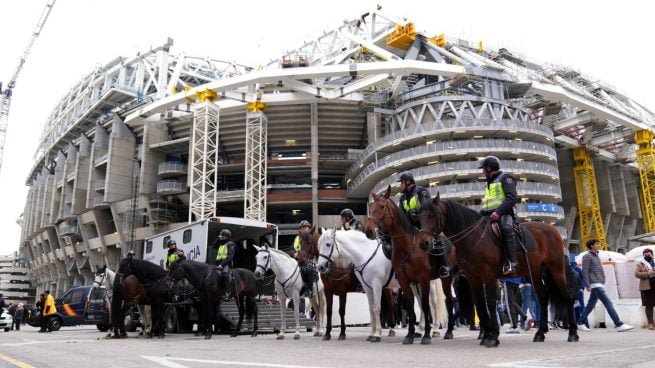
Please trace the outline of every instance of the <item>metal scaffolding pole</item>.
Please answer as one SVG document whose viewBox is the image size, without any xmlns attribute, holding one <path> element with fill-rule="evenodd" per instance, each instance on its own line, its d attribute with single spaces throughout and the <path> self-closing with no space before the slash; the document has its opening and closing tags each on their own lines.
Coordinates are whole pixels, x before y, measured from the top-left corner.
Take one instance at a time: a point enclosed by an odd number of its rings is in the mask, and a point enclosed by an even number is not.
<svg viewBox="0 0 655 368">
<path fill-rule="evenodd" d="M 189 214 L 189 222 L 193 221 L 194 214 L 197 220 L 215 216 L 217 173 L 216 167 L 218 156 L 218 144 L 219 108 L 210 99 L 195 105 L 191 145 L 190 162 L 192 166 L 191 170 L 191 180 Z"/>
<path fill-rule="evenodd" d="M 655 149 L 653 146 L 653 139 L 654 135 L 652 131 L 648 130 L 635 132 L 635 142 L 638 146 L 636 154 L 641 184 L 641 200 L 644 223 L 644 232 L 654 232 L 655 230 Z"/>
<path fill-rule="evenodd" d="M 257 220 L 265 222 L 266 217 L 267 155 L 267 117 L 263 112 L 265 105 L 259 102 L 255 102 L 248 105 L 248 112 L 246 116 L 246 135 L 245 158 L 245 186 L 244 209 L 244 218 Z"/>
<path fill-rule="evenodd" d="M 592 238 L 598 239 L 601 249 L 607 250 L 606 232 L 603 223 L 600 207 L 594 167 L 591 158 L 584 147 L 573 149 L 574 169 L 574 173 L 579 215 L 581 239 L 583 243 Z"/>
</svg>

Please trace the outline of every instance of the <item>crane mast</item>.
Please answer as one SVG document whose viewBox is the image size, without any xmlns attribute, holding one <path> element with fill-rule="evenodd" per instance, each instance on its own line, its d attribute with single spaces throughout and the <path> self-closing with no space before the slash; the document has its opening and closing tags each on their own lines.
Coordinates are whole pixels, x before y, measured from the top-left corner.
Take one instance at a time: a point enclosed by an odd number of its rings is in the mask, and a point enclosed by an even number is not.
<svg viewBox="0 0 655 368">
<path fill-rule="evenodd" d="M 13 89 L 26 61 L 32 47 L 35 41 L 40 34 L 56 0 L 49 0 L 43 10 L 27 46 L 20 59 L 19 63 L 14 72 L 11 78 L 3 90 L 1 81 L 0 84 L 0 171 L 2 167 L 3 157 L 5 146 L 8 119 Z"/>
</svg>

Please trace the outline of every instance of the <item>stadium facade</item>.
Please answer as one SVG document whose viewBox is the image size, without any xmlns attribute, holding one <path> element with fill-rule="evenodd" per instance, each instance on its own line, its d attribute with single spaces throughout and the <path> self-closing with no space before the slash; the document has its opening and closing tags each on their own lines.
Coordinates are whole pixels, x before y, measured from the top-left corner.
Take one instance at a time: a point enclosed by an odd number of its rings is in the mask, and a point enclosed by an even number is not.
<svg viewBox="0 0 655 368">
<path fill-rule="evenodd" d="M 417 31 L 412 23 L 397 23 L 375 11 L 345 22 L 258 68 L 172 52 L 172 41 L 130 57 L 120 57 L 86 75 L 59 103 L 48 118 L 27 184 L 30 188 L 23 215 L 22 247 L 39 291 L 48 288 L 59 293 L 74 284 L 90 283 L 96 267 L 108 264 L 113 267 L 129 248 L 142 251 L 144 238 L 209 215 L 247 217 L 280 225 L 280 246 L 288 246 L 300 219 L 325 227 L 337 224 L 339 211 L 347 206 L 365 221 L 368 194 L 390 187 L 397 194 L 400 173 L 412 170 L 418 183 L 444 198 L 455 199 L 473 207 L 479 206 L 484 186 L 478 167 L 479 158 L 489 155 L 499 156 L 504 170 L 517 177 L 520 200 L 517 210 L 520 219 L 555 223 L 572 252 L 578 252 L 580 242 L 597 235 L 612 250 L 628 249 L 640 234 L 650 231 L 644 215 L 652 204 L 640 198 L 650 195 L 648 163 L 654 115 L 640 104 L 595 79 L 568 68 L 533 61 L 505 49 L 491 50 L 478 43 Z"/>
</svg>

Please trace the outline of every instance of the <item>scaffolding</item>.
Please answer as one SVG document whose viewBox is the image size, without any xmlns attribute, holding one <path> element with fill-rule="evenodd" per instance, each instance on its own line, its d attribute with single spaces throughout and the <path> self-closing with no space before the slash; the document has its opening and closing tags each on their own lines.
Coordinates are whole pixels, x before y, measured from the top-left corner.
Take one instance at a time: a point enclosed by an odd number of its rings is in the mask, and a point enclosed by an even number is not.
<svg viewBox="0 0 655 368">
<path fill-rule="evenodd" d="M 192 131 L 190 164 L 192 165 L 190 183 L 191 181 L 189 211 L 189 223 L 194 220 L 198 220 L 215 216 L 217 174 L 216 167 L 218 160 L 218 144 L 219 108 L 212 102 L 212 98 L 201 97 L 202 102 L 197 105 L 194 110 L 194 118 Z"/>
<path fill-rule="evenodd" d="M 263 111 L 266 107 L 264 103 L 258 102 L 248 104 L 248 112 L 246 116 L 245 188 L 244 209 L 244 218 L 257 220 L 265 222 L 266 218 L 267 156 L 267 118 Z"/>
<path fill-rule="evenodd" d="M 607 245 L 606 234 L 602 219 L 594 168 L 591 158 L 584 147 L 573 149 L 574 168 L 573 170 L 574 174 L 580 223 L 580 238 L 583 243 L 592 238 L 597 239 L 600 243 L 600 248 L 607 251 Z"/>
<path fill-rule="evenodd" d="M 646 233 L 655 231 L 655 209 L 654 205 L 655 195 L 655 148 L 653 148 L 653 141 L 654 135 L 652 131 L 648 130 L 635 132 L 635 143 L 639 146 L 636 151 L 636 155 L 641 184 L 642 209 L 644 222 L 644 230 Z"/>
</svg>

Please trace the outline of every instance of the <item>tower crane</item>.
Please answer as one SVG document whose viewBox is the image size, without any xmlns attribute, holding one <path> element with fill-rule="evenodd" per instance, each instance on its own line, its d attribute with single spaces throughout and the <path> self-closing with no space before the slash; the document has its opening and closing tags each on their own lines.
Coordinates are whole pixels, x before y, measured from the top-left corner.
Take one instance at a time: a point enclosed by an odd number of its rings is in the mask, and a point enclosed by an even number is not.
<svg viewBox="0 0 655 368">
<path fill-rule="evenodd" d="M 19 63 L 7 85 L 3 89 L 1 81 L 0 84 L 0 169 L 1 171 L 5 144 L 9 113 L 13 89 L 26 61 L 32 47 L 35 41 L 39 36 L 56 0 L 49 0 L 43 10 L 27 46 L 20 59 Z"/>
</svg>

